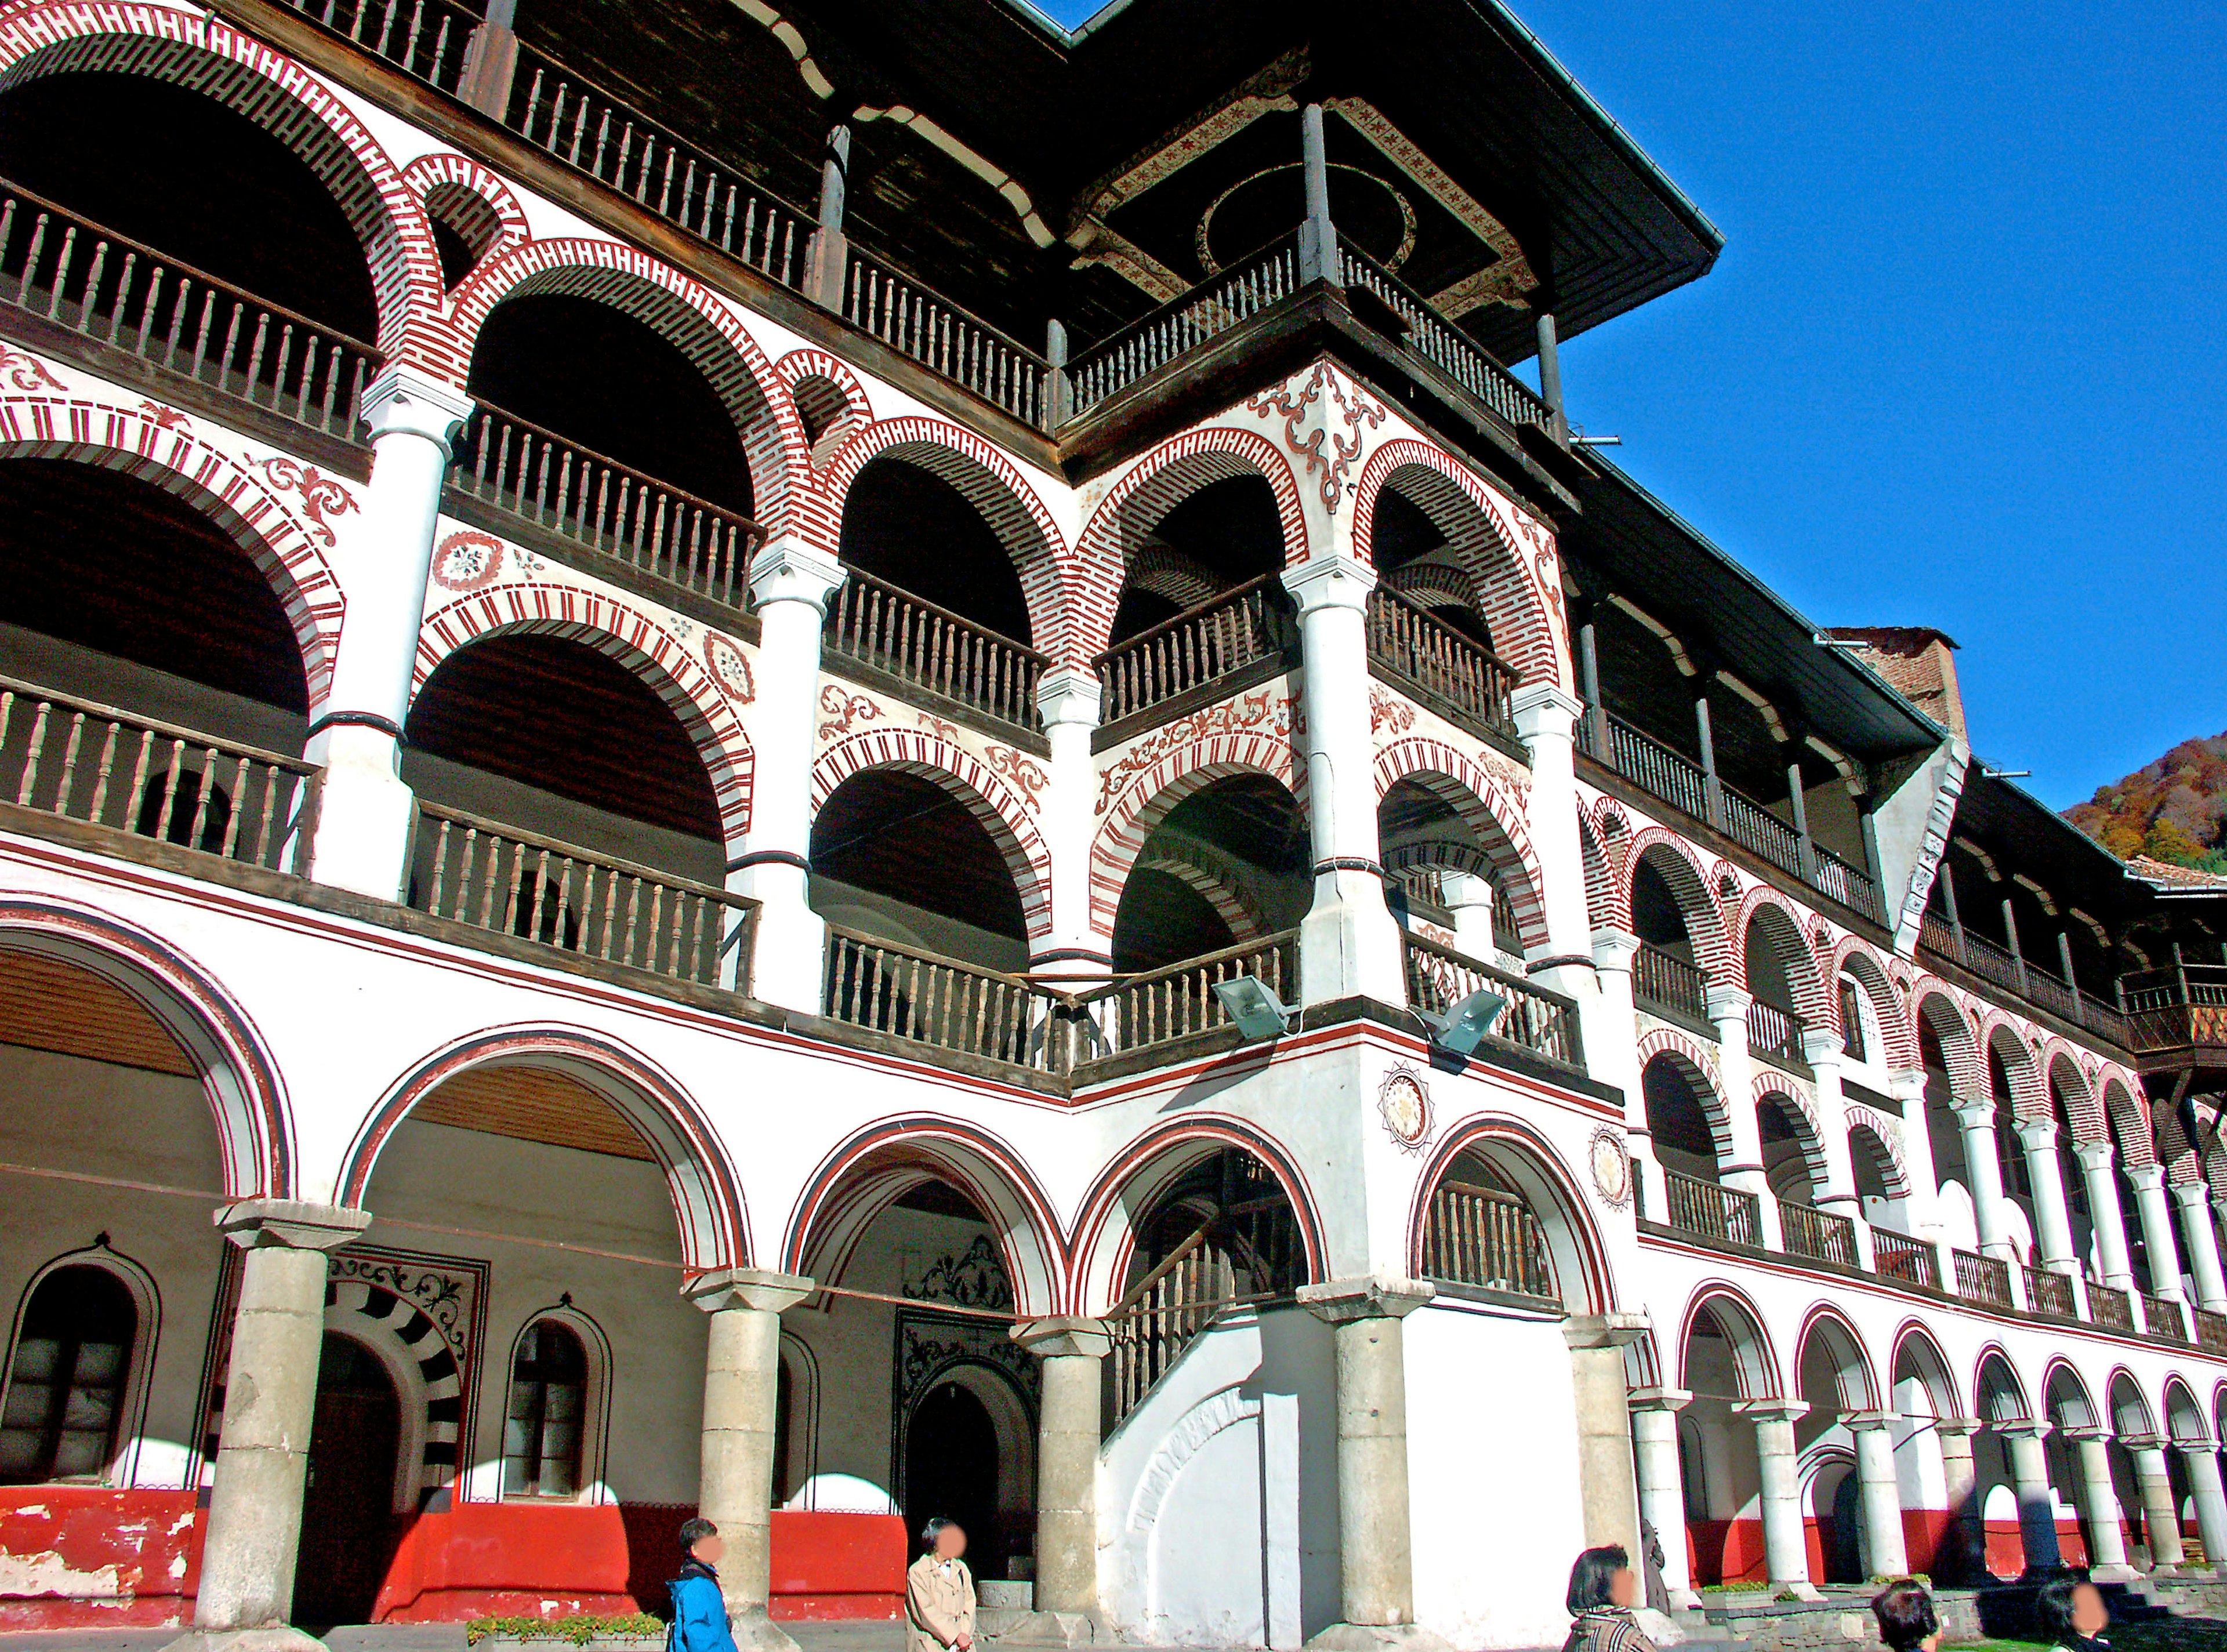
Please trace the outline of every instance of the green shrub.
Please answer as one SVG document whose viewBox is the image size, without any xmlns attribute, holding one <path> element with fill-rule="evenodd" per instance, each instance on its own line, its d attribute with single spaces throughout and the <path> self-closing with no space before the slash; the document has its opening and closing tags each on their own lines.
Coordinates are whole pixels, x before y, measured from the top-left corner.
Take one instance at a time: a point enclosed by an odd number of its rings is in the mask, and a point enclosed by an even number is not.
<svg viewBox="0 0 2227 1652">
<path fill-rule="evenodd" d="M 475 1646 L 484 1639 L 514 1640 L 561 1640 L 582 1646 L 593 1640 L 609 1638 L 662 1638 L 667 1630 L 664 1622 L 651 1614 L 638 1612 L 615 1616 L 574 1615 L 552 1617 L 521 1616 L 476 1618 L 465 1624 L 468 1644 Z"/>
</svg>

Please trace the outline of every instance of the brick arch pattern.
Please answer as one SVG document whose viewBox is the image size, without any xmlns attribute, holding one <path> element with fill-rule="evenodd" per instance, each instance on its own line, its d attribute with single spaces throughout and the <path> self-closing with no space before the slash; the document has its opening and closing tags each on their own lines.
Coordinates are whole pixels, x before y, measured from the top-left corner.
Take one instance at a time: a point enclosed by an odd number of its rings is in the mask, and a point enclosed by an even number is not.
<svg viewBox="0 0 2227 1652">
<path fill-rule="evenodd" d="M 855 432 L 827 464 L 818 493 L 823 509 L 818 526 L 830 552 L 839 549 L 842 521 L 849 493 L 867 465 L 884 456 L 910 463 L 952 486 L 977 510 L 1011 557 L 1019 577 L 1035 649 L 1064 663 L 1077 663 L 1072 615 L 1074 560 L 1050 513 L 1037 492 L 1005 456 L 982 437 L 942 420 L 916 415 L 873 421 Z"/>
<path fill-rule="evenodd" d="M 1991 1094 L 1974 1026 L 1954 992 L 1937 978 L 1922 974 L 1912 982 L 1909 1014 L 1913 1049 L 1920 1046 L 1918 1028 L 1921 1018 L 1938 1037 L 1957 1105 L 1973 1103 Z"/>
<path fill-rule="evenodd" d="M 2106 1079 L 2102 1088 L 2101 1107 L 2122 1164 L 2131 1168 L 2158 1163 L 2149 1123 L 2150 1109 L 2141 1085 L 2115 1075 Z"/>
<path fill-rule="evenodd" d="M 1383 443 L 1366 462 L 1356 487 L 1353 534 L 1356 557 L 1372 564 L 1375 513 L 1382 490 L 1389 486 L 1422 510 L 1452 546 L 1475 587 L 1497 653 L 1516 667 L 1527 682 L 1545 682 L 1569 690 L 1571 680 L 1558 558 L 1551 537 L 1517 515 L 1472 473 L 1432 443 L 1402 437 Z"/>
<path fill-rule="evenodd" d="M 1822 978 L 1816 954 L 1803 940 L 1803 913 L 1777 890 L 1765 883 L 1749 889 L 1726 926 L 1728 944 L 1737 955 L 1742 985 L 1748 981 L 1748 938 L 1752 923 L 1766 909 L 1778 916 L 1764 920 L 1764 933 L 1767 941 L 1775 924 L 1783 920 L 1784 929 L 1776 946 L 1796 1001 L 1793 1006 L 1810 1028 L 1839 1030 L 1837 994 L 1828 991 Z"/>
<path fill-rule="evenodd" d="M 1589 807 L 1581 794 L 1577 805 L 1581 859 L 1589 918 L 1593 928 L 1611 928 L 1630 933 L 1632 926 L 1629 883 L 1621 876 L 1630 845 L 1630 819 L 1612 798 L 1598 797 Z"/>
<path fill-rule="evenodd" d="M 1299 565 L 1307 556 L 1305 518 L 1299 488 L 1285 455 L 1256 431 L 1211 424 L 1184 432 L 1145 453 L 1120 476 L 1093 513 L 1079 539 L 1075 614 L 1078 658 L 1084 660 L 1107 647 L 1123 584 L 1147 534 L 1182 501 L 1213 483 L 1250 474 L 1265 479 L 1273 491 L 1288 567 Z"/>
<path fill-rule="evenodd" d="M 2179 1108 L 2168 1105 L 2153 1105 L 2150 1114 L 2156 1160 L 2165 1167 L 2167 1182 L 2179 1185 L 2192 1185 L 2201 1181 L 2201 1167 L 2197 1146 L 2190 1139 Z"/>
<path fill-rule="evenodd" d="M 1704 865 L 1696 852 L 1677 834 L 1662 826 L 1647 826 L 1630 835 L 1619 879 L 1618 907 L 1628 920 L 1632 909 L 1634 880 L 1643 860 L 1663 876 L 1678 906 L 1700 965 L 1719 980 L 1745 979 L 1744 966 L 1735 954 L 1721 908 L 1713 889 L 1713 869 Z"/>
<path fill-rule="evenodd" d="M 1522 947 L 1527 952 L 1548 944 L 1541 891 L 1544 883 L 1528 829 L 1525 808 L 1510 787 L 1471 758 L 1443 742 L 1413 735 L 1394 741 L 1377 750 L 1375 761 L 1375 792 L 1380 802 L 1401 780 L 1415 779 L 1442 796 L 1485 847 L 1494 862 L 1515 916 Z"/>
<path fill-rule="evenodd" d="M 309 705 L 316 709 L 329 691 L 346 601 L 324 554 L 337 540 L 325 517 L 357 508 L 348 485 L 294 461 L 278 457 L 246 464 L 196 436 L 186 415 L 149 400 L 132 409 L 71 395 L 34 358 L 23 357 L 1 379 L 21 390 L 44 388 L 53 393 L 0 396 L 0 457 L 68 459 L 113 469 L 163 488 L 208 516 L 247 553 L 278 595 L 301 652 Z"/>
<path fill-rule="evenodd" d="M 1841 936 L 1830 957 L 1830 974 L 1835 984 L 1841 973 L 1850 976 L 1871 1002 L 1889 1066 L 1908 1070 L 1919 1065 L 1913 1025 L 1876 950 L 1859 935 Z M 1833 993 L 1835 1021 L 1838 1024 L 1838 987 Z"/>
<path fill-rule="evenodd" d="M 727 847 L 732 852 L 745 844 L 750 826 L 755 754 L 734 705 L 697 652 L 644 610 L 635 609 L 611 592 L 561 586 L 510 583 L 469 593 L 427 616 L 421 628 L 412 687 L 412 704 L 440 662 L 473 641 L 507 634 L 542 635 L 584 643 L 633 672 L 654 690 L 686 730 L 711 776 Z"/>
<path fill-rule="evenodd" d="M 1235 943 L 1249 941 L 1270 932 L 1271 926 L 1243 870 L 1212 845 L 1201 841 L 1188 841 L 1171 846 L 1165 842 L 1149 855 L 1141 854 L 1132 871 L 1152 870 L 1172 877 L 1206 902 L 1228 929 Z"/>
<path fill-rule="evenodd" d="M 1689 1080 L 1696 1081 L 1704 1113 L 1711 1129 L 1719 1160 L 1729 1159 L 1734 1148 L 1729 1101 L 1724 1094 L 1715 1056 L 1706 1045 L 1679 1030 L 1657 1026 L 1645 1032 L 1637 1042 L 1637 1064 L 1643 1077 L 1649 1065 L 1657 1058 L 1668 1058 L 1685 1070 Z"/>
<path fill-rule="evenodd" d="M 1821 1122 L 1811 1100 L 1801 1093 L 1801 1088 L 1772 1070 L 1756 1073 L 1751 1085 L 1751 1105 L 1758 1107 L 1767 1096 L 1783 1103 L 1798 1130 L 1797 1145 L 1811 1181 L 1821 1190 L 1827 1185 L 1828 1163 Z"/>
<path fill-rule="evenodd" d="M 496 227 L 491 245 L 483 250 L 475 269 L 490 258 L 528 242 L 532 233 L 526 215 L 510 186 L 493 171 L 460 155 L 444 151 L 418 157 L 405 168 L 403 176 L 433 216 L 443 196 L 453 196 L 457 191 L 475 199 L 492 216 Z"/>
<path fill-rule="evenodd" d="M 2014 1117 L 2020 1121 L 2051 1119 L 2052 1115 L 2045 1084 L 2033 1047 L 2028 1043 L 2026 1026 L 2001 1011 L 1993 1010 L 1984 1016 L 1978 1035 L 1981 1051 L 2000 1053 L 2009 1081 Z M 1991 1075 L 1984 1094 L 1993 1095 Z"/>
<path fill-rule="evenodd" d="M 790 395 L 801 419 L 808 416 L 822 423 L 822 434 L 811 444 L 811 461 L 815 469 L 823 470 L 854 435 L 872 420 L 871 401 L 852 367 L 827 352 L 805 346 L 787 353 L 774 364 L 775 377 Z"/>
<path fill-rule="evenodd" d="M 1898 1126 L 1902 1123 L 1863 1103 L 1844 1103 L 1844 1120 L 1851 1132 L 1862 1126 L 1877 1140 L 1886 1161 L 1882 1171 L 1882 1180 L 1891 1198 L 1908 1198 L 1912 1189 L 1906 1157 Z"/>
<path fill-rule="evenodd" d="M 1050 932 L 1051 857 L 1026 800 L 1006 781 L 961 748 L 921 729 L 879 728 L 852 734 L 823 750 L 814 764 L 811 807 L 815 817 L 839 785 L 854 775 L 877 768 L 892 769 L 932 781 L 957 798 L 990 836 L 1012 875 L 1020 899 L 1024 926 L 1031 941 L 1043 941 Z"/>
<path fill-rule="evenodd" d="M 379 348 L 392 360 L 416 360 L 437 346 L 437 312 L 442 286 L 437 251 L 420 201 L 381 146 L 344 101 L 303 67 L 264 44 L 204 14 L 151 3 L 93 3 L 89 0 L 62 0 L 0 12 L 0 91 L 40 75 L 73 72 L 134 73 L 200 91 L 256 123 L 284 143 L 317 174 L 348 218 L 364 247 L 380 322 Z"/>
<path fill-rule="evenodd" d="M 2045 1043 L 2039 1060 L 2048 1089 L 2044 1093 L 2053 1107 L 2053 1091 L 2062 1083 L 2067 1113 L 2077 1142 L 2107 1141 L 2108 1131 L 2097 1098 L 2098 1068 L 2083 1059 L 2084 1053 L 2061 1036 L 2052 1036 Z"/>
</svg>

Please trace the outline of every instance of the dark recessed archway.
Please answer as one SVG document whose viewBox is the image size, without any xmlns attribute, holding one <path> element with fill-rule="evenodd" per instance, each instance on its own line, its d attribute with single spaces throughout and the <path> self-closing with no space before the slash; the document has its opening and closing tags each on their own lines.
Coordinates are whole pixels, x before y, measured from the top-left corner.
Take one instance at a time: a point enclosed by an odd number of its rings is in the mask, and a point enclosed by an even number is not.
<svg viewBox="0 0 2227 1652">
<path fill-rule="evenodd" d="M 1247 773 L 1213 781 L 1176 803 L 1149 835 L 1123 888 L 1112 935 L 1114 968 L 1120 973 L 1146 972 L 1295 926 L 1311 896 L 1310 838 L 1307 823 L 1292 795 L 1280 782 L 1267 775 Z"/>
<path fill-rule="evenodd" d="M 964 800 L 931 779 L 899 770 L 879 768 L 854 775 L 839 785 L 822 805 L 813 824 L 810 858 L 814 874 L 907 906 L 1024 942 L 1027 934 L 1019 891 L 1004 852 Z"/>
<path fill-rule="evenodd" d="M 885 455 L 864 466 L 852 483 L 845 501 L 839 548 L 843 563 L 944 608 L 1011 641 L 1029 643 L 1032 637 L 1026 603 L 1012 556 L 974 505 L 954 485 L 896 455 Z"/>
</svg>

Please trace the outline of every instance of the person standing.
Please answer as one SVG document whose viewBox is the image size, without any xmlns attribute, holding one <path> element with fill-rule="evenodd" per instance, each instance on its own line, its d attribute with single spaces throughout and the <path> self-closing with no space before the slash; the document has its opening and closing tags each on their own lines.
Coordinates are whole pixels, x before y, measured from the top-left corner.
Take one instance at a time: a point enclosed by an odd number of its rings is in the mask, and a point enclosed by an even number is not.
<svg viewBox="0 0 2227 1652">
<path fill-rule="evenodd" d="M 679 1540 L 687 1557 L 678 1577 L 669 1584 L 673 1611 L 669 1645 L 672 1652 L 737 1652 L 715 1566 L 724 1553 L 724 1543 L 713 1523 L 699 1517 L 688 1520 L 680 1528 Z"/>
<path fill-rule="evenodd" d="M 921 1536 L 926 1551 L 908 1570 L 906 1595 L 907 1652 L 971 1652 L 974 1643 L 976 1601 L 973 1580 L 963 1558 L 967 1545 L 966 1534 L 954 1521 L 939 1517 L 928 1520 Z"/>
<path fill-rule="evenodd" d="M 2063 1577 L 2052 1581 L 2040 1591 L 2036 1600 L 2036 1617 L 2042 1638 L 2063 1652 L 2107 1652 L 2109 1643 L 2103 1633 L 2109 1625 L 2109 1613 L 2099 1588 L 2083 1577 Z"/>
<path fill-rule="evenodd" d="M 1656 1652 L 1655 1647 L 1634 1617 L 1632 1609 L 1638 1601 L 1639 1584 L 1630 1566 L 1628 1552 L 1620 1545 L 1611 1544 L 1586 1550 L 1576 1559 L 1565 1598 L 1573 1620 L 1562 1652 Z"/>
<path fill-rule="evenodd" d="M 1892 1583 L 1873 1598 L 1872 1604 L 1881 1640 L 1891 1652 L 1937 1652 L 1941 1634 L 1937 1611 L 1928 1590 L 1913 1579 L 1906 1579 Z"/>
</svg>

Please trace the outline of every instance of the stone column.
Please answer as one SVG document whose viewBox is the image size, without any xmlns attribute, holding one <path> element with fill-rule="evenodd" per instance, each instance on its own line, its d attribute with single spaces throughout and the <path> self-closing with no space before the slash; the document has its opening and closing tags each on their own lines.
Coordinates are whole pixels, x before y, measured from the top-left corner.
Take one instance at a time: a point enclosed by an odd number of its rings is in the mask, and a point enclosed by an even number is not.
<svg viewBox="0 0 2227 1652">
<path fill-rule="evenodd" d="M 2179 1443 L 2179 1446 L 2195 1508 L 2198 1531 L 2205 1550 L 2206 1568 L 2216 1575 L 2227 1569 L 2227 1489 L 2224 1490 L 2216 1442 L 2206 1438 Z"/>
<path fill-rule="evenodd" d="M 1495 963 L 1501 937 L 1495 934 L 1493 911 L 1493 885 L 1488 878 L 1477 873 L 1449 871 L 1440 876 L 1445 903 L 1454 919 L 1455 947 L 1467 956 L 1488 963 Z M 1516 937 L 1505 937 L 1513 943 Z"/>
<path fill-rule="evenodd" d="M 227 1239 L 245 1250 L 227 1366 L 220 1437 L 208 1510 L 192 1640 L 201 1644 L 247 1635 L 258 1651 L 291 1642 L 315 1649 L 319 1642 L 285 1626 L 291 1607 L 322 1338 L 329 1252 L 362 1235 L 371 1219 L 363 1210 L 278 1200 L 250 1200 L 218 1210 L 214 1221 Z"/>
<path fill-rule="evenodd" d="M 1517 687 L 1510 698 L 1514 721 L 1530 756 L 1531 785 L 1528 819 L 1541 884 L 1540 892 L 1550 957 L 1583 961 L 1590 955 L 1591 927 L 1579 837 L 1573 825 L 1578 802 L 1574 775 L 1575 721 L 1584 708 L 1579 700 L 1552 684 L 1538 682 Z"/>
<path fill-rule="evenodd" d="M 1319 555 L 1282 576 L 1298 605 L 1304 654 L 1304 707 L 1314 881 L 1313 903 L 1301 923 L 1301 1002 L 1311 1005 L 1362 995 L 1394 1005 L 1406 1002 L 1401 931 L 1385 900 L 1377 830 L 1364 607 L 1376 580 L 1372 571 L 1351 557 Z"/>
<path fill-rule="evenodd" d="M 2065 1436 L 2075 1443 L 2082 1509 L 2087 1523 L 2091 1577 L 2097 1581 L 2127 1581 L 2137 1575 L 2128 1562 L 2122 1508 L 2116 1495 L 2109 1455 L 2109 1433 L 2100 1428 L 2066 1429 Z"/>
<path fill-rule="evenodd" d="M 2133 1291 L 2134 1285 L 2126 1240 L 2123 1214 L 2113 1171 L 2115 1149 L 2108 1141 L 2077 1143 L 2073 1151 L 2081 1167 L 2096 1238 L 2097 1262 L 2104 1284 L 2122 1291 Z"/>
<path fill-rule="evenodd" d="M 1892 1426 L 1901 1419 L 1891 1411 L 1848 1413 L 1842 1419 L 1854 1437 L 1862 1513 L 1866 1575 L 1903 1576 L 1909 1569 L 1894 1453 Z"/>
<path fill-rule="evenodd" d="M 2056 1123 L 2052 1118 L 2021 1119 L 2016 1126 L 2032 1185 L 2037 1244 L 2044 1266 L 2074 1278 L 2080 1274 L 2065 1196 Z"/>
<path fill-rule="evenodd" d="M 1841 1077 L 1846 1052 L 1841 1036 L 1822 1028 L 1804 1030 L 1802 1037 L 1805 1057 L 1815 1074 L 1817 1120 L 1825 1165 L 1825 1181 L 1816 1197 L 1819 1209 L 1847 1217 L 1853 1222 L 1858 1266 L 1868 1270 L 1873 1266 L 1870 1229 L 1856 1187 Z"/>
<path fill-rule="evenodd" d="M 2169 1191 L 2182 1216 L 2181 1229 L 2198 1305 L 2213 1312 L 2227 1311 L 2227 1279 L 2224 1279 L 2217 1235 L 2212 1226 L 2208 1189 L 2202 1181 L 2191 1183 L 2170 1184 Z"/>
<path fill-rule="evenodd" d="M 1798 1464 L 1792 1424 L 1809 1410 L 1804 1402 L 1775 1399 L 1738 1402 L 1732 1408 L 1751 1419 L 1755 1431 L 1760 1477 L 1760 1506 L 1768 1573 L 1775 1592 L 1791 1592 L 1803 1600 L 1821 1598 L 1809 1578 L 1805 1526 L 1800 1505 Z"/>
<path fill-rule="evenodd" d="M 1593 930 L 1592 952 L 1598 992 L 1579 1000 L 1585 1051 L 1592 1076 L 1620 1090 L 1624 1095 L 1625 1133 L 1639 1164 L 1641 1211 L 1656 1221 L 1665 1220 L 1669 1206 L 1662 1168 L 1656 1157 L 1647 1119 L 1637 1050 L 1638 1036 L 1633 988 L 1634 960 L 1640 943 L 1636 934 L 1612 928 Z"/>
<path fill-rule="evenodd" d="M 818 1015 L 823 1008 L 825 923 L 808 904 L 812 778 L 820 677 L 822 630 L 827 603 L 845 577 L 845 571 L 827 555 L 788 535 L 763 546 L 750 565 L 750 590 L 762 627 L 756 665 L 756 714 L 750 722 L 754 753 L 751 824 L 746 849 L 728 867 L 727 887 L 760 902 L 752 949 L 750 996 L 789 1009 Z"/>
<path fill-rule="evenodd" d="M 2063 1563 L 2056 1522 L 2055 1499 L 2049 1476 L 2045 1440 L 2052 1426 L 2045 1421 L 2022 1420 L 1996 1426 L 2006 1442 L 2019 1510 L 2026 1574 L 2052 1570 Z"/>
<path fill-rule="evenodd" d="M 1977 1419 L 1936 1419 L 1935 1432 L 1942 1460 L 1946 1510 L 1949 1517 L 1932 1566 L 1937 1581 L 1956 1585 L 1979 1581 L 1986 1572 L 1986 1539 L 1983 1507 L 1979 1495 L 1972 1435 L 1982 1426 Z"/>
<path fill-rule="evenodd" d="M 1571 1351 L 1579 1461 L 1579 1484 L 1587 1547 L 1619 1543 L 1636 1559 L 1640 1552 L 1632 1434 L 1624 1349 L 1647 1331 L 1648 1321 L 1643 1314 L 1574 1315 L 1564 1323 L 1564 1336 Z"/>
<path fill-rule="evenodd" d="M 1762 1244 L 1767 1248 L 1778 1251 L 1784 1245 L 1779 1211 L 1765 1172 L 1753 1096 L 1753 1063 L 1748 1039 L 1747 1017 L 1752 996 L 1738 987 L 1713 983 L 1706 989 L 1707 1014 L 1717 1029 L 1719 1077 L 1728 1119 L 1732 1147 L 1718 1170 L 1722 1183 L 1757 1196 Z"/>
<path fill-rule="evenodd" d="M 463 392 L 400 368 L 388 368 L 363 393 L 363 415 L 374 444 L 371 482 L 361 492 L 360 514 L 337 514 L 341 534 L 333 558 L 345 589 L 346 615 L 326 693 L 312 710 L 304 756 L 324 769 L 309 864 L 316 880 L 388 902 L 400 898 L 408 882 L 416 802 L 399 776 L 399 745 L 409 707 L 450 435 L 473 408 Z"/>
<path fill-rule="evenodd" d="M 1693 1397 L 1688 1392 L 1669 1388 L 1634 1389 L 1629 1395 L 1639 1505 L 1643 1519 L 1655 1530 L 1663 1553 L 1662 1575 L 1673 1607 L 1697 1607 L 1701 1601 L 1692 1585 L 1682 1473 L 1677 1434 L 1678 1413 Z"/>
<path fill-rule="evenodd" d="M 1967 1172 L 1975 1206 L 1980 1247 L 1985 1253 L 2013 1262 L 2017 1260 L 2004 1209 L 2005 1201 L 1996 1143 L 1994 1103 L 1985 1101 L 1956 1106 L 1955 1112 L 1962 1132 Z"/>
<path fill-rule="evenodd" d="M 2122 1439 L 2133 1456 L 2153 1571 L 2179 1571 L 2186 1560 L 2178 1508 L 2166 1457 L 2167 1439 L 2156 1436 L 2134 1436 Z"/>
<path fill-rule="evenodd" d="M 2154 1164 L 2127 1166 L 2128 1178 L 2134 1186 L 2151 1277 L 2151 1294 L 2177 1301 L 2185 1300 L 2179 1249 L 2173 1231 L 2170 1199 L 2165 1190 L 2163 1167 Z"/>
<path fill-rule="evenodd" d="M 1098 930 L 1092 909 L 1091 855 L 1095 832 L 1095 768 L 1090 743 L 1100 721 L 1101 688 L 1095 674 L 1087 670 L 1062 669 L 1047 673 L 1037 686 L 1037 704 L 1050 747 L 1048 784 L 1043 801 L 1042 830 L 1050 857 L 1051 934 L 1046 944 L 1031 954 L 1031 975 L 1058 986 L 1083 989 L 1106 981 L 1112 971 L 1111 936 Z"/>
<path fill-rule="evenodd" d="M 1037 1519 L 1033 1617 L 1025 1627 L 1007 1632 L 1007 1638 L 1034 1643 L 1073 1644 L 1090 1641 L 1099 1611 L 1095 1485 L 1101 1434 L 1101 1368 L 1111 1343 L 1102 1321 L 1061 1317 L 1022 1322 L 1012 1328 L 1013 1339 L 1041 1360 L 1043 1378 L 1037 1489 Z"/>
<path fill-rule="evenodd" d="M 739 1267 L 708 1272 L 685 1287 L 691 1298 L 711 1316 L 703 1398 L 699 1513 L 717 1525 L 728 1547 L 721 1569 L 722 1591 L 738 1646 L 758 1652 L 794 1652 L 795 1643 L 769 1619 L 770 1515 L 778 1392 L 780 1313 L 811 1292 L 810 1279 Z"/>
<path fill-rule="evenodd" d="M 1333 1327 L 1336 1362 L 1341 1620 L 1310 1639 L 1306 1645 L 1326 1652 L 1367 1652 L 1392 1644 L 1438 1652 L 1446 1642 L 1414 1623 L 1402 1318 L 1436 1294 L 1431 1283 L 1378 1274 L 1299 1287 L 1299 1303 Z"/>
</svg>

